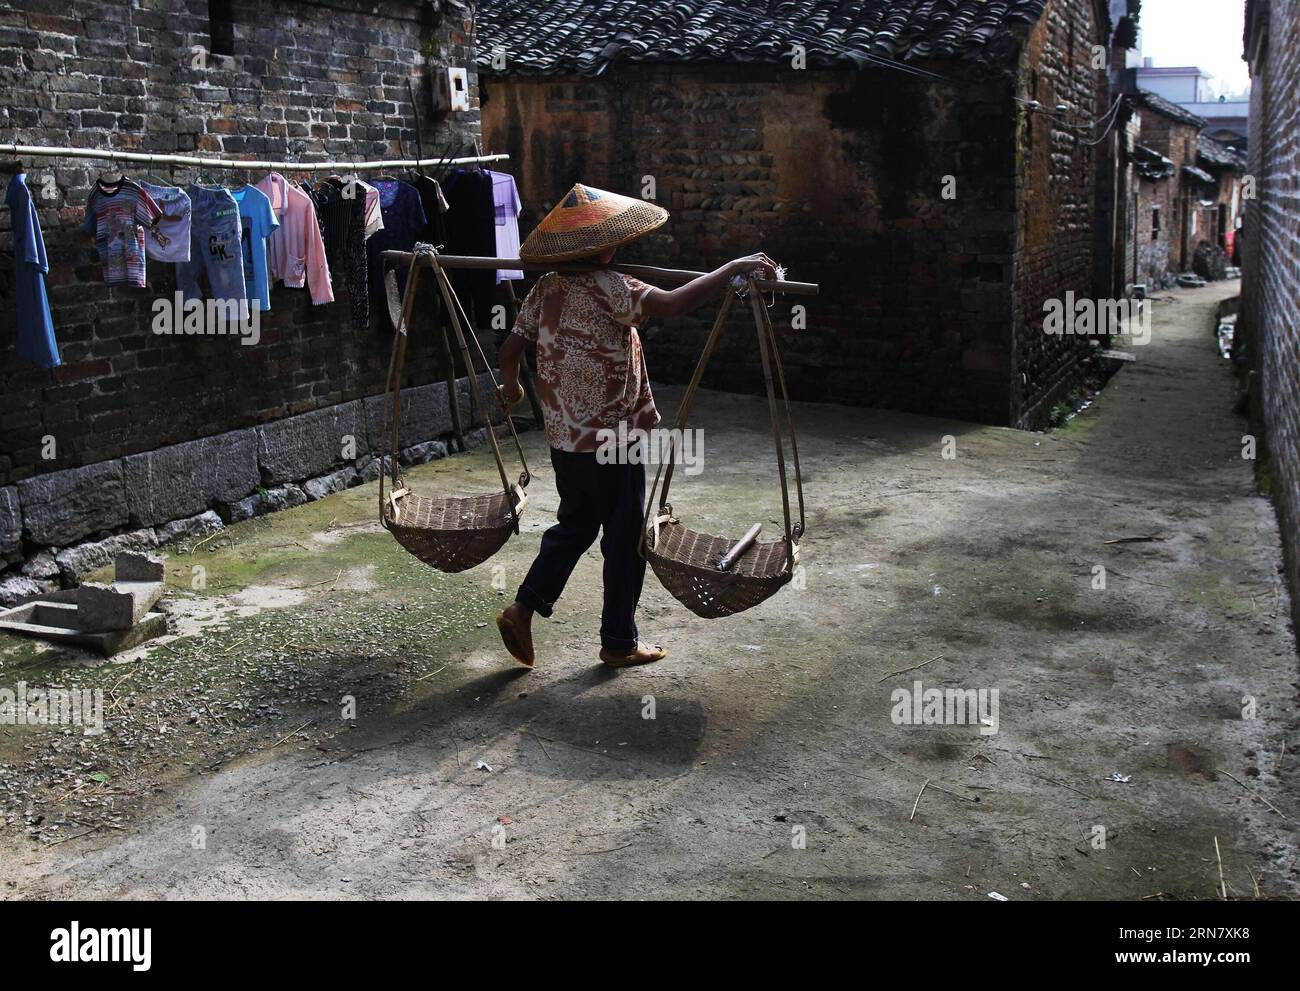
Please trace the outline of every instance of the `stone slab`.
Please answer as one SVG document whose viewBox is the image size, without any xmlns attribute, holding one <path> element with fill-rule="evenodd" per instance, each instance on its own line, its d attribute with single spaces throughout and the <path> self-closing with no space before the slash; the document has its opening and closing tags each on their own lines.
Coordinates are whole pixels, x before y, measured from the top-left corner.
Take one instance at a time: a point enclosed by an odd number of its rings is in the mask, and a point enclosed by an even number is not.
<svg viewBox="0 0 1300 991">
<path fill-rule="evenodd" d="M 48 546 L 66 547 L 87 536 L 127 525 L 129 513 L 125 491 L 125 474 L 122 460 L 112 460 L 77 468 L 61 470 L 21 480 L 16 485 L 22 511 L 24 533 L 35 543 Z"/>
<path fill-rule="evenodd" d="M 131 519 L 142 525 L 154 525 L 203 513 L 214 502 L 231 502 L 243 498 L 258 487 L 261 478 L 258 463 L 258 435 L 255 429 L 247 428 L 169 446 L 123 459 L 127 506 Z"/>
</svg>

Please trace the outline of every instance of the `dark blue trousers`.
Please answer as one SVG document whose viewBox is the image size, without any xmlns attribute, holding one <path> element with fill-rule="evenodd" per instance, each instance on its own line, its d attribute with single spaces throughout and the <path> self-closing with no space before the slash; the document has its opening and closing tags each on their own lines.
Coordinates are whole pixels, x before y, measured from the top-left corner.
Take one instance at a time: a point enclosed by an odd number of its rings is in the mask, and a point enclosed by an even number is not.
<svg viewBox="0 0 1300 991">
<path fill-rule="evenodd" d="M 643 464 L 600 464 L 594 452 L 569 452 L 551 449 L 551 458 L 560 500 L 556 523 L 543 534 L 539 553 L 517 593 L 516 600 L 549 618 L 576 564 L 603 529 L 600 546 L 604 560 L 604 599 L 601 628 L 602 647 L 615 650 L 630 650 L 638 644 L 635 614 L 643 584 L 646 562 L 638 553 L 645 489 L 645 469 Z"/>
</svg>

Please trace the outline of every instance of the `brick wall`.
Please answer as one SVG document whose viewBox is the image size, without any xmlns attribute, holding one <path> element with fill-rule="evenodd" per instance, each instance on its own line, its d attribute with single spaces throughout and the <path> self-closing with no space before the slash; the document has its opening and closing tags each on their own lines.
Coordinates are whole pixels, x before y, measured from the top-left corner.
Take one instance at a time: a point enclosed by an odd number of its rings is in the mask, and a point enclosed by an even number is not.
<svg viewBox="0 0 1300 991">
<path fill-rule="evenodd" d="M 1198 237 L 1192 235 L 1192 215 L 1198 198 L 1190 180 L 1185 180 L 1182 170 L 1184 165 L 1196 166 L 1197 162 L 1197 128 L 1150 109 L 1142 109 L 1141 144 L 1169 158 L 1175 165 L 1175 175 L 1161 185 L 1154 202 L 1162 204 L 1161 239 L 1169 254 L 1163 267 L 1164 283 L 1181 272 L 1190 271 L 1192 259 Z M 1159 261 L 1153 257 L 1149 259 L 1149 273 L 1161 269 Z M 1196 228 L 1203 233 L 1199 221 Z"/>
<path fill-rule="evenodd" d="M 1138 185 L 1137 229 L 1136 246 L 1139 260 L 1137 281 L 1145 283 L 1149 291 L 1170 286 L 1178 271 L 1174 263 L 1177 238 L 1176 178 L 1169 178 L 1156 181 L 1141 180 Z M 1156 218 L 1157 207 L 1159 211 L 1158 230 Z"/>
<path fill-rule="evenodd" d="M 513 77 L 485 82 L 484 131 L 490 146 L 512 152 L 525 209 L 520 225 L 527 230 L 575 180 L 636 195 L 651 176 L 657 201 L 672 212 L 663 231 L 625 249 L 620 258 L 706 271 L 735 256 L 763 250 L 790 267 L 790 278 L 821 283 L 821 297 L 779 299 L 774 311 L 792 394 L 803 398 L 918 409 L 1000 422 L 1008 420 L 1007 364 L 989 349 L 1004 348 L 1012 242 L 1012 116 L 1006 84 L 972 85 L 962 90 L 921 84 L 900 74 L 799 71 L 780 67 L 674 67 L 630 65 L 595 79 Z M 713 314 L 705 310 L 647 337 L 652 376 L 670 381 L 688 378 Z M 744 392 L 762 389 L 751 320 L 740 314 L 720 345 L 704 384 Z M 791 305 L 808 306 L 807 330 L 790 334 Z M 956 200 L 940 197 L 946 174 L 956 178 Z"/>
<path fill-rule="evenodd" d="M 1275 0 L 1269 5 L 1251 2 L 1248 45 L 1252 74 L 1248 174 L 1254 176 L 1258 185 L 1258 199 L 1247 201 L 1240 331 L 1257 372 L 1269 457 L 1269 473 L 1279 515 L 1296 622 L 1300 620 L 1300 458 L 1300 382 L 1300 100 L 1300 0 Z"/>
<path fill-rule="evenodd" d="M 1092 132 L 1069 122 L 1099 118 L 1108 107 L 1105 69 L 1093 67 L 1093 47 L 1105 39 L 1095 6 L 1085 0 L 1053 0 L 1030 35 L 1023 58 L 1019 97 L 1037 101 L 1048 110 L 1064 105 L 1065 122 L 1046 114 L 1022 112 L 1017 140 L 1019 218 L 1014 290 L 1014 320 L 1010 342 L 1013 422 L 1023 426 L 1042 426 L 1053 404 L 1078 385 L 1079 355 L 1087 351 L 1087 340 L 1077 336 L 1043 334 L 1044 302 L 1072 291 L 1080 298 L 1090 297 L 1094 282 L 1093 262 L 1096 186 L 1096 149 L 1084 141 Z"/>
<path fill-rule="evenodd" d="M 233 59 L 208 58 L 206 68 L 195 67 L 192 48 L 211 46 L 207 0 L 15 0 L 0 7 L 0 83 L 8 96 L 0 107 L 0 142 L 273 158 L 414 157 L 414 114 L 406 83 L 412 79 L 421 109 L 426 155 L 469 144 L 478 136 L 477 81 L 471 71 L 472 112 L 434 118 L 430 113 L 428 62 L 472 66 L 466 13 L 448 4 L 406 0 L 379 5 L 353 0 L 275 4 L 235 0 Z M 92 243 L 77 230 L 91 185 L 109 164 L 34 158 L 26 163 L 34 189 L 53 175 L 54 197 L 38 200 L 51 268 L 47 283 L 64 366 L 49 372 L 18 362 L 14 350 L 13 262 L 7 209 L 0 218 L 0 485 L 40 473 L 103 461 L 382 392 L 389 341 L 384 333 L 352 330 L 346 288 L 335 278 L 336 303 L 312 308 L 305 290 L 275 288 L 258 346 L 241 346 L 232 338 L 160 337 L 147 332 L 150 301 L 175 289 L 171 266 L 149 263 L 149 290 L 102 286 Z M 411 382 L 441 379 L 430 342 L 411 348 Z M 41 458 L 46 436 L 55 439 L 55 458 Z M 177 180 L 194 180 L 197 173 L 178 168 Z"/>
<path fill-rule="evenodd" d="M 1012 340 L 1012 288 L 1017 265 L 1017 119 L 1013 80 L 940 86 L 893 71 L 797 70 L 785 66 L 656 66 L 624 63 L 596 78 L 505 76 L 484 81 L 484 134 L 490 146 L 512 153 L 525 209 L 520 226 L 527 230 L 575 180 L 637 196 L 652 176 L 657 201 L 673 213 L 663 231 L 623 251 L 622 259 L 707 270 L 734 256 L 762 249 L 790 268 L 790 277 L 822 284 L 818 299 L 779 299 L 774 311 L 792 393 L 800 398 L 899 408 L 1005 424 L 1019 421 L 1025 396 L 1018 392 Z M 1032 195 L 1045 203 L 1042 229 L 1059 220 L 1067 225 L 1069 262 L 1051 261 L 1046 232 L 1031 239 L 1040 290 L 1088 289 L 1092 255 L 1091 150 L 1074 149 L 1085 172 L 1064 185 L 1044 172 Z M 1091 115 L 1102 75 L 1078 70 L 1077 53 L 1094 41 L 1091 0 L 1052 0 L 1051 10 L 1065 10 L 1065 37 L 1035 56 L 1055 91 Z M 651 374 L 658 379 L 681 382 L 689 376 L 712 314 L 705 312 L 647 335 Z M 704 381 L 709 387 L 756 392 L 762 384 L 751 325 L 737 317 Z M 807 305 L 807 330 L 790 332 L 791 305 Z M 945 176 L 955 179 L 955 198 L 943 197 Z M 959 68 L 947 62 L 934 68 L 950 76 Z M 1063 358 L 1048 370 L 1059 376 Z"/>
</svg>

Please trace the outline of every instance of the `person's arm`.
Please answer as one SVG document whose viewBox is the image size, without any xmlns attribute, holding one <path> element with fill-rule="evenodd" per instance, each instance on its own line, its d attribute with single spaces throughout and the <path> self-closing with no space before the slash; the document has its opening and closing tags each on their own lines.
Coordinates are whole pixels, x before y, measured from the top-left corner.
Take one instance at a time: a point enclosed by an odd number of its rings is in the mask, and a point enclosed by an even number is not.
<svg viewBox="0 0 1300 991">
<path fill-rule="evenodd" d="M 652 287 L 642 300 L 640 308 L 641 315 L 646 318 L 660 317 L 665 318 L 677 317 L 689 312 L 718 295 L 735 276 L 756 273 L 760 279 L 776 279 L 776 267 L 774 262 L 762 252 L 732 260 L 714 271 L 701 276 L 673 290 L 664 290 Z"/>
<path fill-rule="evenodd" d="M 520 383 L 520 365 L 527 343 L 523 337 L 515 333 L 509 333 L 499 351 L 499 368 L 501 377 L 500 394 L 501 401 L 509 407 L 523 399 L 524 392 Z"/>
</svg>

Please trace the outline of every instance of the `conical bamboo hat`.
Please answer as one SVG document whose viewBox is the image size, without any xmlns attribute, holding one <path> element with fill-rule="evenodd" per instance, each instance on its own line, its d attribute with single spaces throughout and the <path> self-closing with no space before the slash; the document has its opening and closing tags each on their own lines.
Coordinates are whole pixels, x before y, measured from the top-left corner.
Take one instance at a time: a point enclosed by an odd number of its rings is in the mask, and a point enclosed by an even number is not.
<svg viewBox="0 0 1300 991">
<path fill-rule="evenodd" d="M 668 218 L 667 210 L 652 203 L 576 183 L 561 202 L 549 212 L 520 246 L 520 259 L 534 263 L 558 262 L 591 256 L 633 240 L 662 226 Z"/>
</svg>

